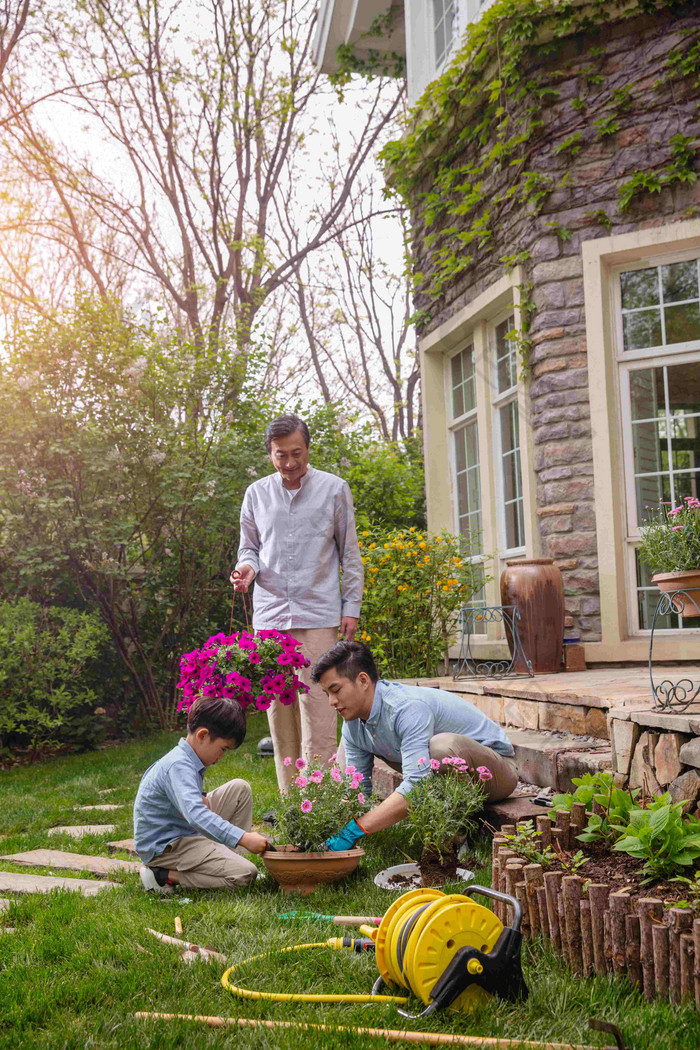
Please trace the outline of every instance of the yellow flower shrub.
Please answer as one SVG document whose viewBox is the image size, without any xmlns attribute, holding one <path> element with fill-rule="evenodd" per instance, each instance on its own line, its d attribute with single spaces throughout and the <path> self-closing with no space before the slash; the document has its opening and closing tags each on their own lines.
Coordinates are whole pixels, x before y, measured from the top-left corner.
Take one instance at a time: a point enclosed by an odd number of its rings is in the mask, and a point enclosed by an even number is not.
<svg viewBox="0 0 700 1050">
<path fill-rule="evenodd" d="M 405 530 L 386 530 L 378 528 L 363 532 L 364 545 L 365 586 L 358 638 L 371 646 L 381 675 L 393 679 L 435 675 L 457 630 L 457 615 L 460 607 L 476 595 L 486 579 L 482 565 L 472 563 L 464 538 L 443 533 L 434 537 L 413 527 Z"/>
</svg>

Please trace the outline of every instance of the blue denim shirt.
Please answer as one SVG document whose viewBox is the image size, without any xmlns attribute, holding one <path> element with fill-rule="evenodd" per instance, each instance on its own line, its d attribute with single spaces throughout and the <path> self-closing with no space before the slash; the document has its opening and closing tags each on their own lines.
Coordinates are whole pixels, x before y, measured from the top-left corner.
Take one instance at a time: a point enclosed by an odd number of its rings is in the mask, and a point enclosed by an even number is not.
<svg viewBox="0 0 700 1050">
<path fill-rule="evenodd" d="M 429 758 L 429 743 L 432 736 L 442 733 L 454 733 L 466 736 L 504 756 L 514 756 L 514 750 L 504 730 L 461 696 L 437 689 L 410 686 L 381 679 L 376 685 L 370 717 L 364 722 L 360 719 L 343 723 L 342 735 L 347 765 L 353 765 L 363 777 L 362 791 L 366 794 L 371 793 L 371 778 L 375 755 L 401 765 L 404 779 L 396 790 L 404 796 L 408 795 L 420 778 L 432 772 L 429 763 L 418 765 L 418 758 Z"/>
<path fill-rule="evenodd" d="M 172 750 L 148 768 L 142 778 L 134 805 L 134 828 L 135 848 L 141 860 L 146 863 L 159 856 L 170 843 L 182 837 L 200 834 L 234 849 L 245 831 L 230 823 L 208 809 L 202 801 L 205 766 L 184 737 Z"/>
</svg>

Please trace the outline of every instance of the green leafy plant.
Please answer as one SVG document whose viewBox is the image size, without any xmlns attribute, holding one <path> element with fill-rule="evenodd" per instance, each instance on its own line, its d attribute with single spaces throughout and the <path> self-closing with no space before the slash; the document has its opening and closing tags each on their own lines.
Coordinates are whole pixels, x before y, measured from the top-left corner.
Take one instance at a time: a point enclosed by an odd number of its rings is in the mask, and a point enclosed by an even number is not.
<svg viewBox="0 0 700 1050">
<path fill-rule="evenodd" d="M 676 874 L 683 868 L 694 864 L 700 856 L 700 821 L 693 817 L 684 818 L 683 813 L 684 802 L 672 803 L 669 794 L 665 793 L 646 808 L 634 808 L 629 815 L 629 823 L 618 828 L 621 836 L 614 846 L 615 850 L 646 861 L 642 870 L 647 876 L 646 882 Z"/>
<path fill-rule="evenodd" d="M 573 875 L 577 874 L 581 867 L 587 863 L 588 859 L 584 855 L 581 849 L 572 855 L 564 854 L 560 855 L 558 859 L 563 872 L 569 875 Z"/>
<path fill-rule="evenodd" d="M 579 778 L 573 778 L 573 782 L 576 786 L 574 793 L 558 794 L 553 797 L 554 808 L 571 811 L 574 802 L 584 803 L 588 814 L 586 829 L 578 836 L 579 841 L 586 842 L 603 841 L 611 845 L 619 835 L 617 828 L 626 824 L 639 791 L 629 792 L 615 787 L 613 776 L 608 772 L 601 771 L 595 774 L 585 774 Z M 594 802 L 603 809 L 604 813 L 594 811 Z"/>
<path fill-rule="evenodd" d="M 491 772 L 484 766 L 475 770 L 468 768 L 462 759 L 444 758 L 440 764 L 435 760 L 429 760 L 434 772 L 423 777 L 408 796 L 409 809 L 406 819 L 411 840 L 418 843 L 441 858 L 455 850 L 455 837 L 475 831 L 476 823 L 472 818 L 483 808 L 486 797 L 484 781 L 491 778 Z M 429 762 L 426 758 L 418 761 L 422 764 Z"/>
<path fill-rule="evenodd" d="M 700 500 L 692 496 L 686 498 L 683 503 L 676 507 L 662 505 L 649 522 L 640 528 L 641 540 L 638 550 L 640 559 L 655 571 L 663 573 L 692 570 L 700 567 Z"/>
<path fill-rule="evenodd" d="M 287 792 L 281 796 L 277 807 L 279 841 L 292 845 L 305 852 L 325 852 L 325 841 L 352 819 L 357 819 L 369 806 L 360 790 L 362 779 L 353 766 L 347 766 L 344 772 L 335 763 L 323 766 L 316 762 L 308 764 L 302 759 L 296 759 L 297 776 Z M 292 757 L 286 757 L 283 762 L 291 766 Z"/>
<path fill-rule="evenodd" d="M 667 907 L 687 908 L 700 917 L 700 870 L 697 870 L 693 878 L 689 878 L 685 876 L 676 876 L 670 881 L 682 883 L 687 887 L 687 898 L 679 901 L 671 902 L 667 902 Z"/>
<path fill-rule="evenodd" d="M 511 847 L 517 854 L 529 863 L 539 863 L 544 868 L 552 867 L 559 859 L 551 846 L 543 847 L 541 840 L 541 833 L 536 830 L 531 820 L 520 821 L 517 826 L 515 834 L 505 836 Z"/>
</svg>

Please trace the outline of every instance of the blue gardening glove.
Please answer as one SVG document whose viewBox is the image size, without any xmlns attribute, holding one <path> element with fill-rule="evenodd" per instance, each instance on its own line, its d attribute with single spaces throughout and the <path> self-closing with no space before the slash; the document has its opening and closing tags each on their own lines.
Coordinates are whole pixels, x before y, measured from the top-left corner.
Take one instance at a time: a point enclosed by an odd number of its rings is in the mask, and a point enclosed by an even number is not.
<svg viewBox="0 0 700 1050">
<path fill-rule="evenodd" d="M 366 833 L 354 818 L 346 826 L 337 833 L 326 840 L 325 845 L 328 850 L 333 851 L 340 851 L 352 849 L 357 841 L 366 834 Z"/>
</svg>

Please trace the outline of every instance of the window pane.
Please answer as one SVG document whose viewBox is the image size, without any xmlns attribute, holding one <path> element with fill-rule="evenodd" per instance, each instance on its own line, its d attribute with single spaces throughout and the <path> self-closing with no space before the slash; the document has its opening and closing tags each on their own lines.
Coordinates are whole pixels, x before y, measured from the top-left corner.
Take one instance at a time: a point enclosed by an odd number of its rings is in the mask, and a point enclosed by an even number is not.
<svg viewBox="0 0 700 1050">
<path fill-rule="evenodd" d="M 464 428 L 455 433 L 456 468 L 458 473 L 464 471 L 467 465 L 466 442 L 466 432 Z"/>
<path fill-rule="evenodd" d="M 505 509 L 506 515 L 506 539 L 508 548 L 513 549 L 524 545 L 524 534 L 522 514 L 522 501 L 518 500 L 512 503 L 507 504 Z"/>
<path fill-rule="evenodd" d="M 453 389 L 453 415 L 456 419 L 463 415 L 465 411 L 464 400 L 464 387 L 460 385 Z"/>
<path fill-rule="evenodd" d="M 503 457 L 503 490 L 504 500 L 507 501 L 517 498 L 519 494 L 518 487 L 518 469 L 517 454 L 513 453 Z"/>
<path fill-rule="evenodd" d="M 700 414 L 700 362 L 690 363 L 670 366 L 665 369 L 667 377 L 668 392 L 671 415 Z M 663 405 L 663 395 L 660 401 Z M 659 369 L 659 374 L 663 371 Z"/>
<path fill-rule="evenodd" d="M 478 467 L 467 472 L 468 498 L 468 503 L 470 511 L 472 511 L 480 508 L 480 473 Z"/>
<path fill-rule="evenodd" d="M 478 453 L 478 440 L 477 425 L 469 426 L 465 431 L 465 437 L 467 453 L 467 464 L 478 464 L 479 460 Z"/>
<path fill-rule="evenodd" d="M 662 369 L 638 369 L 630 372 L 630 387 L 632 419 L 652 419 L 659 415 L 665 415 L 665 399 Z"/>
<path fill-rule="evenodd" d="M 661 319 L 660 310 L 656 309 L 623 315 L 623 332 L 624 350 L 632 350 L 658 346 L 662 344 Z"/>
<path fill-rule="evenodd" d="M 698 303 L 669 307 L 665 308 L 666 343 L 669 344 L 694 341 L 700 338 L 700 307 Z"/>
<path fill-rule="evenodd" d="M 635 309 L 641 307 L 659 304 L 659 290 L 658 273 L 656 268 L 621 273 L 620 278 L 623 310 Z"/>
<path fill-rule="evenodd" d="M 451 359 L 452 403 L 453 417 L 458 418 L 475 408 L 475 393 L 473 347 L 469 346 Z"/>
<path fill-rule="evenodd" d="M 657 475 L 647 477 L 637 478 L 635 483 L 637 504 L 637 517 L 640 524 L 655 517 L 659 509 L 659 504 L 663 501 L 670 502 L 670 479 L 668 475 Z"/>
<path fill-rule="evenodd" d="M 634 469 L 636 474 L 642 474 L 656 472 L 662 469 L 662 452 L 667 452 L 666 433 L 666 421 L 643 423 L 635 423 L 632 430 L 633 437 Z"/>
<path fill-rule="evenodd" d="M 462 376 L 462 354 L 459 353 L 452 357 L 451 362 L 452 386 L 454 388 L 461 385 L 463 377 Z"/>
<path fill-rule="evenodd" d="M 664 303 L 669 303 L 692 299 L 698 299 L 698 264 L 695 260 L 661 266 L 663 295 Z"/>
<path fill-rule="evenodd" d="M 515 340 L 508 338 L 508 333 L 513 331 L 515 326 L 514 316 L 512 315 L 495 328 L 495 346 L 497 381 L 499 394 L 517 385 L 517 361 Z"/>
</svg>

